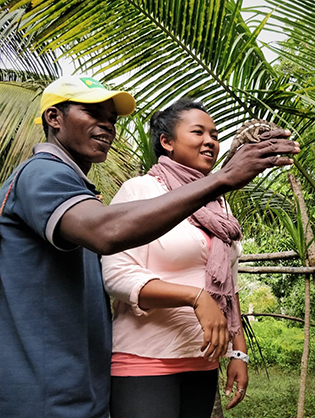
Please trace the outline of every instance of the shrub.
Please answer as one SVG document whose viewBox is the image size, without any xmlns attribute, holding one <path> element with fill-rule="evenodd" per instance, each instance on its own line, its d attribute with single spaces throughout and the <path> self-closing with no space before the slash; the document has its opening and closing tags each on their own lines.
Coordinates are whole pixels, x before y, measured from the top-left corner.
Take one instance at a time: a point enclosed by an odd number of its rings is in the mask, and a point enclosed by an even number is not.
<svg viewBox="0 0 315 418">
<path fill-rule="evenodd" d="M 303 351 L 304 339 L 304 329 L 297 327 L 288 327 L 287 321 L 279 320 L 272 318 L 267 318 L 260 321 L 256 321 L 250 322 L 260 347 L 267 366 L 278 366 L 281 368 L 300 368 L 301 359 Z M 315 330 L 312 328 L 311 333 L 310 353 L 309 362 L 309 370 L 315 370 L 315 356 L 314 352 L 315 344 Z M 250 355 L 252 365 L 256 364 L 262 366 L 263 362 L 259 354 L 257 347 L 254 347 L 255 360 L 252 352 Z"/>
</svg>

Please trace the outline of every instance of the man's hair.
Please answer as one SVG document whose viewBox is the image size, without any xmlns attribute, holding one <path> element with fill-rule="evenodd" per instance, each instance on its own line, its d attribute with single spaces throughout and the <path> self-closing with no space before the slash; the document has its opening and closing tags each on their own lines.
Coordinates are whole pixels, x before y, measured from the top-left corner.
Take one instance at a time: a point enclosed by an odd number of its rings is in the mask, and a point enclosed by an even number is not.
<svg viewBox="0 0 315 418">
<path fill-rule="evenodd" d="M 166 109 L 162 111 L 158 111 L 154 113 L 150 120 L 150 134 L 152 142 L 152 146 L 155 153 L 158 159 L 162 155 L 167 155 L 166 150 L 162 146 L 160 142 L 160 138 L 163 133 L 166 137 L 175 138 L 175 129 L 178 123 L 182 120 L 181 116 L 183 111 L 187 111 L 193 109 L 197 109 L 202 111 L 208 114 L 207 110 L 201 102 L 196 102 L 189 98 L 184 98 L 177 101 Z"/>
<path fill-rule="evenodd" d="M 69 101 L 65 101 L 67 102 L 62 102 L 54 105 L 54 107 L 58 108 L 63 114 L 64 115 L 66 115 L 68 112 L 70 105 L 74 104 L 76 103 Z M 42 119 L 42 124 L 44 131 L 46 139 L 48 138 L 48 129 L 49 127 L 44 115 L 44 113 L 43 112 Z"/>
</svg>

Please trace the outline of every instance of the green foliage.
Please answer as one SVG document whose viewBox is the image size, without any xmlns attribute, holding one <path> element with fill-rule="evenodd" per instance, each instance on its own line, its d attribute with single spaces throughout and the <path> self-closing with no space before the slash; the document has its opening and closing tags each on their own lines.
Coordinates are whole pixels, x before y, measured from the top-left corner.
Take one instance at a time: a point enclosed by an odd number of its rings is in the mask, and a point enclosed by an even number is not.
<svg viewBox="0 0 315 418">
<path fill-rule="evenodd" d="M 270 225 L 269 225 L 261 220 L 257 219 L 257 228 L 259 228 L 259 233 L 256 235 L 252 235 L 247 232 L 249 231 L 244 231 L 244 238 L 242 242 L 243 248 L 243 253 L 247 254 L 270 253 L 275 252 L 288 251 L 290 248 L 287 243 L 289 237 L 287 231 L 280 225 L 274 222 Z"/>
<path fill-rule="evenodd" d="M 155 154 L 152 147 L 151 138 L 147 130 L 146 124 L 142 121 L 139 115 L 136 115 L 129 118 L 125 118 L 125 120 L 120 126 L 120 132 L 116 142 L 120 142 L 121 138 L 126 138 L 128 142 L 128 146 L 131 152 L 132 157 L 137 165 L 137 173 L 131 173 L 132 176 L 135 175 L 145 174 L 157 161 Z"/>
<path fill-rule="evenodd" d="M 224 410 L 224 418 L 292 418 L 296 416 L 299 391 L 299 371 L 293 368 L 288 370 L 275 367 L 267 369 L 271 380 L 269 380 L 264 372 L 256 373 L 250 366 L 249 371 L 249 384 L 245 399 L 236 407 L 228 411 Z M 307 378 L 305 406 L 305 411 L 304 418 L 315 418 L 315 406 L 314 402 L 315 396 L 315 375 L 310 373 Z M 224 395 L 224 383 L 221 379 L 220 384 L 220 389 L 222 404 L 224 409 L 230 399 Z"/>
<path fill-rule="evenodd" d="M 263 354 L 267 366 L 278 366 L 284 369 L 291 369 L 298 370 L 300 366 L 303 349 L 304 339 L 304 332 L 303 328 L 297 326 L 289 327 L 287 320 L 276 320 L 273 318 L 265 318 L 259 321 L 252 321 L 251 324 Z M 315 347 L 315 331 L 312 327 L 311 334 L 310 352 L 314 351 Z M 315 359 L 313 355 L 309 361 L 309 370 L 315 371 Z M 256 361 L 261 367 L 263 364 L 259 355 L 256 352 Z"/>
<path fill-rule="evenodd" d="M 275 9 L 273 1 L 268 1 L 271 5 L 267 9 L 259 6 L 250 8 L 258 15 L 248 23 L 243 20 L 241 12 L 242 0 L 207 1 L 203 0 L 148 1 L 128 0 L 70 0 L 66 2 L 57 0 L 29 2 L 22 0 L 0 0 L 0 51 L 17 71 L 20 78 L 37 79 L 44 72 L 51 78 L 59 75 L 60 52 L 73 59 L 74 66 L 78 72 L 89 71 L 106 83 L 114 83 L 117 88 L 125 88 L 134 92 L 138 103 L 137 109 L 143 120 L 147 120 L 153 111 L 169 104 L 176 99 L 186 95 L 203 101 L 220 129 L 220 141 L 228 140 L 240 123 L 252 117 L 259 117 L 274 121 L 292 130 L 295 138 L 301 141 L 303 132 L 312 125 L 315 116 L 313 90 L 301 80 L 297 84 L 288 74 L 284 75 L 267 62 L 257 42 L 258 35 L 264 29 L 283 31 L 283 13 L 288 33 L 297 29 L 304 34 L 303 40 L 314 35 L 309 29 L 313 16 L 313 7 L 300 0 L 299 15 L 300 21 L 295 25 L 296 0 L 291 0 L 294 5 L 291 9 L 280 0 Z M 312 176 L 309 170 L 310 164 L 305 168 L 296 156 L 296 163 L 302 174 L 311 184 Z M 145 157 L 138 170 L 145 172 L 152 163 L 151 157 Z M 263 198 L 283 203 L 282 197 L 276 193 Z M 263 196 L 255 190 L 251 191 L 253 200 Z M 1 137 L 0 141 L 10 141 L 11 137 L 7 138 Z M 11 121 L 12 129 L 18 129 L 18 121 L 15 127 Z M 274 23 L 269 23 L 271 15 Z M 148 154 L 148 149 L 141 149 Z"/>
<path fill-rule="evenodd" d="M 314 71 L 314 60 L 313 58 L 314 54 L 315 38 L 313 28 L 313 24 L 315 17 L 314 11 L 306 20 L 301 13 L 298 13 L 296 23 L 298 23 L 293 32 L 289 25 L 285 25 L 283 29 L 288 36 L 288 38 L 278 43 L 281 45 L 281 57 L 279 65 L 278 63 L 279 70 L 290 75 L 292 79 L 308 81 L 310 86 L 315 86 Z"/>
<path fill-rule="evenodd" d="M 34 118 L 38 116 L 39 112 L 39 96 L 43 88 L 41 82 L 26 83 L 0 82 L 0 96 L 1 94 L 0 109 L 0 182 L 3 182 L 20 162 L 30 157 L 34 144 L 44 140 L 44 136 L 42 128 L 34 124 Z"/>
<path fill-rule="evenodd" d="M 267 285 L 277 300 L 277 307 L 275 304 L 273 313 L 283 313 L 287 315 L 304 319 L 305 281 L 304 275 L 284 274 L 240 274 L 240 299 L 243 313 L 248 313 L 249 298 L 253 293 L 253 291 L 263 285 Z M 291 239 L 283 228 L 279 227 L 273 229 L 265 225 L 261 225 L 261 232 L 257 235 L 256 239 L 245 239 L 243 242 L 243 254 L 268 253 L 286 251 L 292 248 L 290 244 Z M 272 265 L 281 266 L 301 266 L 301 262 L 298 258 L 288 260 L 279 260 L 267 263 L 270 267 Z M 315 290 L 311 285 L 311 306 L 315 306 Z M 252 266 L 267 266 L 265 262 L 253 262 Z M 311 320 L 315 322 L 315 312 L 312 308 L 311 313 Z M 254 311 L 259 312 L 260 310 L 253 301 L 254 305 Z"/>
<path fill-rule="evenodd" d="M 51 51 L 43 51 L 45 43 L 34 47 L 34 35 L 26 35 L 24 30 L 20 26 L 21 21 L 26 10 L 21 4 L 21 8 L 10 11 L 5 7 L 0 11 L 0 81 L 11 81 L 24 82 L 28 81 L 53 79 L 61 75 L 62 71 L 55 52 Z"/>
<path fill-rule="evenodd" d="M 248 27 L 241 14 L 242 0 L 199 1 L 177 0 L 173 1 L 87 0 L 51 1 L 39 0 L 28 4 L 24 1 L 8 0 L 0 2 L 3 12 L 8 14 L 6 24 L 10 31 L 15 31 L 16 20 L 20 21 L 19 28 L 34 50 L 41 47 L 41 52 L 62 51 L 64 55 L 71 56 L 78 71 L 91 71 L 105 82 L 121 80 L 128 73 L 128 81 L 123 84 L 134 91 L 142 113 L 148 117 L 151 112 L 170 103 L 176 98 L 188 95 L 204 102 L 223 133 L 221 141 L 230 136 L 231 129 L 235 129 L 237 123 L 253 117 L 273 118 L 283 126 L 292 126 L 315 116 L 312 103 L 304 101 L 302 106 L 298 104 L 305 95 L 304 87 L 288 84 L 289 77 L 274 70 L 266 60 L 257 42 L 257 38 L 274 12 L 272 8 Z M 304 13 L 307 17 L 310 12 L 307 8 Z M 0 37 L 5 38 L 5 31 Z M 294 115 L 294 121 L 289 119 Z M 281 21 L 277 24 L 282 27 Z"/>
<path fill-rule="evenodd" d="M 248 313 L 251 305 L 255 312 L 264 313 L 277 313 L 279 310 L 279 306 L 277 298 L 274 296 L 270 287 L 257 281 L 249 280 L 245 277 L 240 278 L 239 274 L 239 285 L 241 289 L 239 293 L 240 300 L 241 312 Z"/>
<path fill-rule="evenodd" d="M 290 316 L 296 316 L 294 317 L 304 318 L 305 310 L 305 282 L 304 278 L 299 278 L 301 279 L 296 280 L 294 284 L 288 287 L 286 294 L 282 299 L 282 307 L 285 313 Z M 310 296 L 311 300 L 311 321 L 315 324 L 315 311 L 313 308 L 315 305 L 315 293 L 314 286 L 311 286 Z"/>
<path fill-rule="evenodd" d="M 281 220 L 289 235 L 290 239 L 288 242 L 290 249 L 294 251 L 298 254 L 303 265 L 305 265 L 306 260 L 307 250 L 313 241 L 306 242 L 306 232 L 304 229 L 302 219 L 300 206 L 298 201 L 295 197 L 296 203 L 296 220 L 292 219 L 287 212 L 281 209 L 273 208 L 273 210 Z"/>
</svg>

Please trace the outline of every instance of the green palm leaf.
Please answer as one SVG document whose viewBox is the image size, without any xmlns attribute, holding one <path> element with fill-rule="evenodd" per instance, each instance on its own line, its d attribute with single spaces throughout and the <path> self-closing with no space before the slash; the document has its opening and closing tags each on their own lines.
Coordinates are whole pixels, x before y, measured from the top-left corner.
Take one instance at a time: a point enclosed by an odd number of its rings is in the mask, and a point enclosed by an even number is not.
<svg viewBox="0 0 315 418">
<path fill-rule="evenodd" d="M 224 0 L 207 2 L 198 0 L 189 2 L 182 0 L 165 2 L 114 0 L 93 2 L 81 1 L 38 1 L 32 3 L 32 7 L 22 17 L 21 28 L 37 40 L 37 46 L 45 44 L 43 51 L 59 48 L 82 64 L 80 70 L 89 70 L 102 75 L 102 81 L 112 81 L 125 74 L 131 72 L 131 77 L 125 85 L 135 90 L 140 107 L 144 111 L 165 105 L 179 96 L 187 94 L 203 100 L 212 113 L 218 125 L 229 125 L 232 118 L 243 120 L 257 115 L 248 104 L 246 95 L 242 89 L 262 88 L 267 89 L 275 74 L 258 47 L 256 40 L 268 17 L 259 24 L 252 33 L 248 28 L 240 15 L 241 1 L 236 2 Z M 8 1 L 6 5 L 11 10 L 17 10 L 25 3 Z"/>
<path fill-rule="evenodd" d="M 231 137 L 240 123 L 252 117 L 265 118 L 291 129 L 295 139 L 301 140 L 303 134 L 313 123 L 315 116 L 314 109 L 315 97 L 313 84 L 302 79 L 294 79 L 288 74 L 280 74 L 267 63 L 257 42 L 257 37 L 262 29 L 281 31 L 284 26 L 296 42 L 302 39 L 313 39 L 312 24 L 315 14 L 308 0 L 267 0 L 271 8 L 266 12 L 259 6 L 251 8 L 256 14 L 247 26 L 241 15 L 241 1 L 225 0 L 166 0 L 97 0 L 86 1 L 36 0 L 32 1 L 0 0 L 1 20 L 4 30 L 0 31 L 3 46 L 6 32 L 11 35 L 12 45 L 21 45 L 18 56 L 28 54 L 35 61 L 39 58 L 54 68 L 57 62 L 54 54 L 59 50 L 66 56 L 71 56 L 78 71 L 91 71 L 104 81 L 134 91 L 138 102 L 138 111 L 145 122 L 155 109 L 166 105 L 179 97 L 188 95 L 204 102 L 220 129 L 220 140 L 224 141 Z M 295 159 L 303 175 L 312 183 L 312 175 L 309 171 L 306 153 L 302 154 Z M 30 73 L 30 78 L 41 72 L 44 67 L 40 66 Z M 306 53 L 299 58 L 306 59 Z M 13 34 L 21 36 L 16 39 Z"/>
<path fill-rule="evenodd" d="M 25 35 L 25 31 L 20 28 L 21 21 L 25 13 L 25 9 L 17 9 L 8 13 L 7 10 L 0 11 L 0 65 L 4 70 L 2 79 L 7 79 L 19 81 L 34 80 L 44 79 L 45 80 L 60 76 L 61 69 L 56 59 L 55 53 L 51 51 L 43 52 L 44 44 L 35 48 L 33 43 L 34 35 Z M 13 69 L 15 71 L 9 71 Z"/>
<path fill-rule="evenodd" d="M 314 239 L 310 242 L 306 243 L 306 232 L 304 229 L 302 219 L 300 206 L 298 201 L 295 196 L 296 208 L 296 220 L 294 221 L 289 215 L 286 211 L 279 209 L 273 208 L 273 210 L 277 215 L 280 220 L 283 224 L 287 231 L 291 239 L 291 249 L 295 251 L 299 255 L 301 262 L 305 265 L 306 256 L 308 248 L 312 243 Z M 287 244 L 290 245 L 290 242 Z"/>
<path fill-rule="evenodd" d="M 41 128 L 34 124 L 34 118 L 38 116 L 39 112 L 39 97 L 42 90 L 39 84 L 34 83 L 30 84 L 4 82 L 0 82 L 0 94 L 1 98 L 0 107 L 0 160 L 1 164 L 0 171 L 0 183 L 2 183 L 17 165 L 22 161 L 30 157 L 34 145 L 44 139 L 44 135 Z"/>
</svg>

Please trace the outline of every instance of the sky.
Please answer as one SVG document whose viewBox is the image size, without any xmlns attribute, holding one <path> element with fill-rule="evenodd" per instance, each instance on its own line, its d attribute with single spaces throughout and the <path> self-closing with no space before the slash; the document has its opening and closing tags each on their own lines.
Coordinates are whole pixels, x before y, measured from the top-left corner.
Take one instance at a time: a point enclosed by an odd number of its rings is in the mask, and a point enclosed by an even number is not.
<svg viewBox="0 0 315 418">
<path fill-rule="evenodd" d="M 280 41 L 285 39 L 285 35 L 264 30 L 259 34 L 258 40 L 260 40 L 266 43 L 272 44 L 276 44 L 277 41 Z M 242 7 L 242 8 L 246 8 L 256 6 L 265 6 L 268 4 L 263 0 L 243 0 Z M 273 52 L 266 48 L 263 48 L 263 51 L 266 58 L 268 62 L 269 62 L 273 61 L 276 57 L 277 55 Z M 245 21 L 247 19 L 251 16 L 250 15 L 249 13 L 243 13 L 243 17 Z"/>
</svg>

